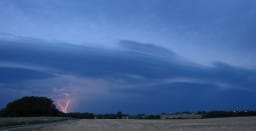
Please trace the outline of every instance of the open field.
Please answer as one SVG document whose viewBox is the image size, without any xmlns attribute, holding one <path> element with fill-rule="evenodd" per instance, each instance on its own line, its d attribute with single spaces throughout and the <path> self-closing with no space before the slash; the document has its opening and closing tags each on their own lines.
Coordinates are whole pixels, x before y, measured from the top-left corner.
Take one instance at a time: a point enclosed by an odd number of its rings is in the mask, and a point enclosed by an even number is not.
<svg viewBox="0 0 256 131">
<path fill-rule="evenodd" d="M 20 125 L 24 126 L 33 124 L 54 122 L 67 120 L 72 118 L 62 117 L 0 117 L 0 130 L 8 127 L 22 126 Z"/>
<path fill-rule="evenodd" d="M 17 128 L 14 130 L 28 130 L 51 131 L 256 131 L 256 117 L 236 117 L 232 118 L 223 118 L 205 119 L 201 119 L 179 120 L 108 120 L 104 119 L 100 120 L 101 119 L 87 120 L 77 120 L 61 122 L 60 123 L 44 124 L 37 126 L 24 128 Z"/>
</svg>

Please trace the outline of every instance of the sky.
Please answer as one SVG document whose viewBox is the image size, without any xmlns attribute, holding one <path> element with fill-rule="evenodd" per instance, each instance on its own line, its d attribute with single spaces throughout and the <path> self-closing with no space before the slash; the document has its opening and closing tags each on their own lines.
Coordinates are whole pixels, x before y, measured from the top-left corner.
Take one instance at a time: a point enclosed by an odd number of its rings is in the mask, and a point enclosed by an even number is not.
<svg viewBox="0 0 256 131">
<path fill-rule="evenodd" d="M 256 54 L 256 0 L 217 0 L 213 1 L 205 0 L 89 0 L 42 0 L 38 1 L 32 0 L 0 0 L 0 108 L 4 108 L 7 103 L 23 96 L 39 95 L 49 97 L 54 100 L 58 108 L 63 111 L 75 112 L 111 113 L 119 111 L 130 113 L 155 113 L 185 111 L 216 110 L 251 110 L 256 109 L 256 62 L 254 58 Z"/>
</svg>

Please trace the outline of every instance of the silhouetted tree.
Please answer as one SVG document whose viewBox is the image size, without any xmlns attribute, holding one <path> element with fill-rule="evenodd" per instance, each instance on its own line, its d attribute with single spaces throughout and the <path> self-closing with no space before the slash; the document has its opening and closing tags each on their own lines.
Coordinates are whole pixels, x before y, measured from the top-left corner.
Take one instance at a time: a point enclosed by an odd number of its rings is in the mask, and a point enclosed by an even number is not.
<svg viewBox="0 0 256 131">
<path fill-rule="evenodd" d="M 117 112 L 117 119 L 122 119 L 122 112 Z"/>
<path fill-rule="evenodd" d="M 2 116 L 59 116 L 63 114 L 57 109 L 52 100 L 46 97 L 41 97 L 32 96 L 28 97 L 24 97 L 22 98 L 9 103 L 2 111 Z"/>
<path fill-rule="evenodd" d="M 256 111 L 210 111 L 212 112 L 208 112 L 203 115 L 203 118 L 213 118 L 217 117 L 215 118 L 220 117 L 229 117 L 244 116 L 256 116 Z"/>
</svg>

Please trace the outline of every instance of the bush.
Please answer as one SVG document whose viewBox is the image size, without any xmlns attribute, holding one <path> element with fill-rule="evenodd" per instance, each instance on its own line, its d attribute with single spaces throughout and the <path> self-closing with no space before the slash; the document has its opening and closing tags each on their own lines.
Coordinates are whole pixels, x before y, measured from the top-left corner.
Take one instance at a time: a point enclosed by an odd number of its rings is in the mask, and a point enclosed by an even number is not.
<svg viewBox="0 0 256 131">
<path fill-rule="evenodd" d="M 63 114 L 57 109 L 52 100 L 46 97 L 41 97 L 31 96 L 29 97 L 24 97 L 22 98 L 9 103 L 1 112 L 0 114 L 3 116 L 59 116 Z"/>
</svg>

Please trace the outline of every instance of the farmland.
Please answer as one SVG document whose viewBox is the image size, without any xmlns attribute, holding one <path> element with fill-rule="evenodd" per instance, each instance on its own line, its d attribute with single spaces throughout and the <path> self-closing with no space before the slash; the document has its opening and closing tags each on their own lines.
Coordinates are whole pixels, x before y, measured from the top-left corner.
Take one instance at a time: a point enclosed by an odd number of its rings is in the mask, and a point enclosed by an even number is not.
<svg viewBox="0 0 256 131">
<path fill-rule="evenodd" d="M 11 127 L 24 126 L 34 124 L 54 122 L 67 120 L 72 118 L 62 117 L 0 117 L 0 130 L 3 129 Z"/>
<path fill-rule="evenodd" d="M 78 130 L 89 131 L 196 131 L 217 131 L 215 130 L 222 131 L 256 131 L 256 117 L 231 117 L 229 118 L 223 118 L 201 119 L 190 119 L 180 120 L 176 119 L 168 120 L 144 120 L 120 119 L 122 120 L 116 119 L 97 119 L 89 120 L 85 119 L 68 121 L 50 124 L 43 124 L 36 126 L 31 127 L 29 126 L 24 128 L 23 126 L 20 130 L 38 130 L 42 131 L 55 130 L 68 131 L 73 130 L 80 131 Z M 19 128 L 14 129 L 19 131 Z"/>
</svg>

